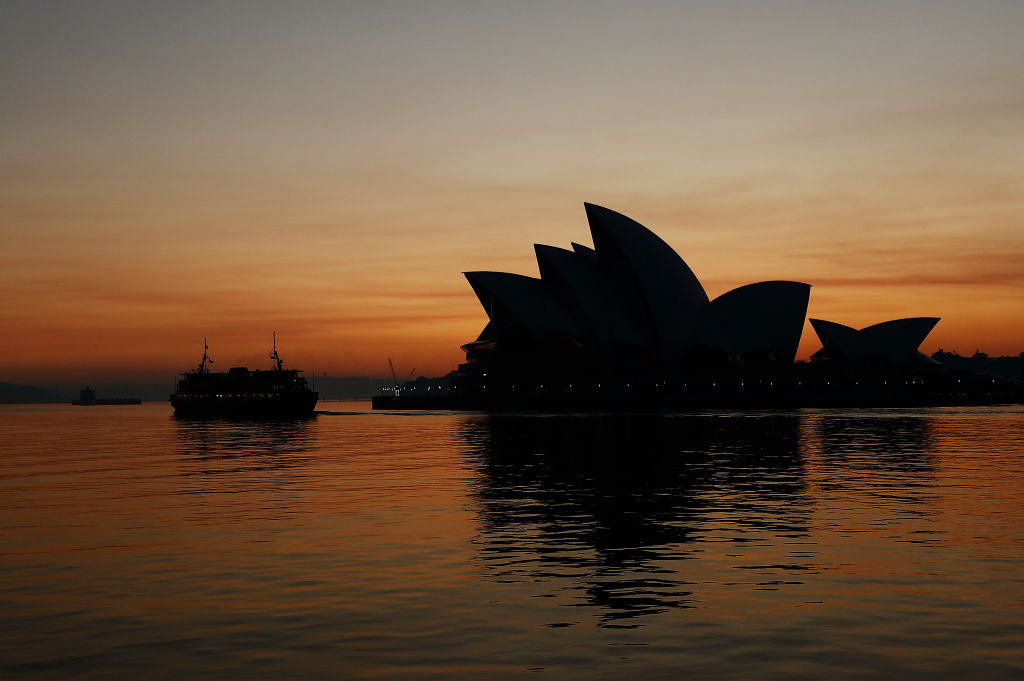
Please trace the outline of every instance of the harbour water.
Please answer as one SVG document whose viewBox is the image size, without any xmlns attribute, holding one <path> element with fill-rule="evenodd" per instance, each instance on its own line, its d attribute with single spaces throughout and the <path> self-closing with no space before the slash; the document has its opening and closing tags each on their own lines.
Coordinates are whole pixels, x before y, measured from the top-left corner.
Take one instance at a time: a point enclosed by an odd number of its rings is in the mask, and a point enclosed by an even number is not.
<svg viewBox="0 0 1024 681">
<path fill-rule="evenodd" d="M 0 410 L 0 674 L 4 679 L 465 679 L 542 677 L 556 679 L 1024 679 L 1024 406 L 909 410 L 602 414 L 380 413 L 362 403 L 321 403 L 322 414 L 296 423 L 176 420 L 166 404 L 100 407 L 4 406 Z"/>
</svg>

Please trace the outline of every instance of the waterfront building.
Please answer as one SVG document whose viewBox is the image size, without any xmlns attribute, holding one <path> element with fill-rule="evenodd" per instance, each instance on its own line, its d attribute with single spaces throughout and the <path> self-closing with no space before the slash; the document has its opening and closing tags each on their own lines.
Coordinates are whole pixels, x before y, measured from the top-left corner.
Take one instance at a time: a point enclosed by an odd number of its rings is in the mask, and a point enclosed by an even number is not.
<svg viewBox="0 0 1024 681">
<path fill-rule="evenodd" d="M 597 205 L 585 204 L 594 247 L 571 243 L 571 249 L 534 245 L 540 277 L 493 271 L 464 272 L 489 319 L 477 339 L 462 346 L 467 357 L 458 374 L 462 386 L 470 379 L 499 384 L 540 385 L 543 381 L 564 386 L 585 381 L 596 384 L 603 380 L 663 381 L 708 366 L 751 363 L 792 364 L 799 343 L 808 304 L 810 284 L 792 281 L 767 281 L 743 285 L 711 300 L 687 263 L 671 247 L 649 229 L 622 214 Z"/>
</svg>

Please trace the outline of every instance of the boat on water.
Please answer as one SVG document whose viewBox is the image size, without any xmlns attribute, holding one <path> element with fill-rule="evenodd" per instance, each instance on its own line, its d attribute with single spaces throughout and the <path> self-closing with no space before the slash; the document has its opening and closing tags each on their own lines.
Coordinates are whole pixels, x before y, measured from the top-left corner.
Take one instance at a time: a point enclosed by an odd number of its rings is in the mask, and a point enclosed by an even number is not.
<svg viewBox="0 0 1024 681">
<path fill-rule="evenodd" d="M 309 386 L 301 370 L 285 369 L 277 349 L 275 333 L 273 350 L 270 356 L 274 368 L 267 370 L 251 370 L 246 367 L 234 367 L 225 372 L 211 372 L 209 366 L 211 362 L 205 337 L 203 357 L 196 369 L 182 374 L 175 392 L 169 398 L 176 415 L 195 417 L 251 417 L 286 418 L 311 416 L 319 396 Z"/>
<path fill-rule="evenodd" d="M 93 406 L 116 405 L 138 405 L 142 402 L 141 398 L 97 398 L 96 393 L 88 384 L 80 393 L 79 399 L 72 400 L 71 404 L 77 406 Z"/>
</svg>

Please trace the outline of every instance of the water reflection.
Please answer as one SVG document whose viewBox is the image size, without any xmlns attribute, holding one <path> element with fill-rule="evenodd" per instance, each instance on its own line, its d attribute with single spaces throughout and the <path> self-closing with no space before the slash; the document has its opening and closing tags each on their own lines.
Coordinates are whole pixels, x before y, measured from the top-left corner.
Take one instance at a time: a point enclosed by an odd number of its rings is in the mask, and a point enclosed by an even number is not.
<svg viewBox="0 0 1024 681">
<path fill-rule="evenodd" d="M 204 481 L 196 483 L 197 491 L 251 487 L 269 484 L 279 486 L 286 483 L 296 472 L 307 464 L 316 426 L 315 420 L 191 420 L 174 418 L 183 476 L 200 478 Z"/>
<path fill-rule="evenodd" d="M 806 453 L 813 462 L 816 470 L 815 483 L 832 508 L 848 510 L 847 516 L 854 518 L 853 509 L 871 506 L 886 512 L 885 524 L 893 525 L 905 518 L 929 519 L 936 516 L 940 505 L 935 477 L 938 468 L 934 413 L 887 411 L 858 413 L 821 411 L 807 413 L 802 423 L 801 435 Z M 915 530 L 915 538 L 904 540 L 918 543 L 935 543 L 945 531 L 940 527 Z M 851 531 L 852 522 L 847 521 L 845 531 Z"/>
<path fill-rule="evenodd" d="M 931 461 L 928 452 L 934 449 L 932 417 L 916 414 L 884 413 L 870 413 L 853 416 L 843 413 L 833 414 L 827 413 L 808 414 L 806 423 L 816 429 L 822 453 L 827 456 L 839 456 L 846 457 L 850 454 L 870 453 L 874 464 L 924 464 Z"/>
<path fill-rule="evenodd" d="M 824 412 L 807 414 L 803 422 L 802 435 L 805 447 L 822 469 L 836 472 L 835 481 L 840 483 L 843 477 L 858 476 L 874 477 L 887 487 L 905 487 L 912 490 L 928 484 L 936 469 L 933 417 L 919 414 L 868 413 L 854 416 Z"/>
<path fill-rule="evenodd" d="M 610 415 L 554 416 L 490 415 L 467 421 L 462 429 L 470 463 L 480 474 L 475 493 L 480 524 L 479 557 L 486 572 L 497 581 L 534 583 L 540 597 L 564 599 L 566 605 L 599 607 L 599 626 L 638 626 L 637 617 L 697 605 L 710 584 L 722 582 L 721 565 L 786 574 L 776 579 L 750 578 L 750 588 L 774 587 L 800 579 L 792 574 L 813 568 L 809 554 L 755 549 L 776 546 L 779 536 L 795 541 L 808 533 L 810 502 L 806 494 L 798 415 L 753 416 L 725 414 L 721 415 Z M 729 582 L 746 581 L 745 573 L 727 572 Z"/>
</svg>

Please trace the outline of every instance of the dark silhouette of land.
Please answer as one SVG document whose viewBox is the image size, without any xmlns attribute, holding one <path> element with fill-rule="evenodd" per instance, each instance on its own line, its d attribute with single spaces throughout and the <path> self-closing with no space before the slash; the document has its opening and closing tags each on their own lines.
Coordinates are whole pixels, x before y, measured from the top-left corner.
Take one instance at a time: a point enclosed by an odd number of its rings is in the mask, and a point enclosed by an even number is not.
<svg viewBox="0 0 1024 681">
<path fill-rule="evenodd" d="M 66 404 L 80 397 L 81 383 L 33 385 L 0 382 L 0 404 Z M 390 378 L 362 376 L 348 376 L 342 377 L 318 376 L 310 379 L 320 393 L 322 400 L 349 400 L 370 399 L 392 383 Z M 137 396 L 144 402 L 166 402 L 168 394 L 174 389 L 174 380 L 161 383 L 126 382 L 98 383 L 89 383 L 98 395 L 126 395 Z"/>
<path fill-rule="evenodd" d="M 991 357 L 987 354 L 979 350 L 969 357 L 962 356 L 955 352 L 947 352 L 941 349 L 931 355 L 934 360 L 953 370 L 977 372 L 1014 379 L 1024 379 L 1024 351 L 1014 356 Z"/>
<path fill-rule="evenodd" d="M 348 400 L 369 399 L 381 392 L 384 387 L 392 383 L 390 378 L 359 376 L 335 377 L 319 376 L 312 379 L 323 400 Z"/>
<path fill-rule="evenodd" d="M 67 401 L 60 391 L 35 386 L 0 382 L 0 404 L 31 404 L 58 403 Z"/>
</svg>

